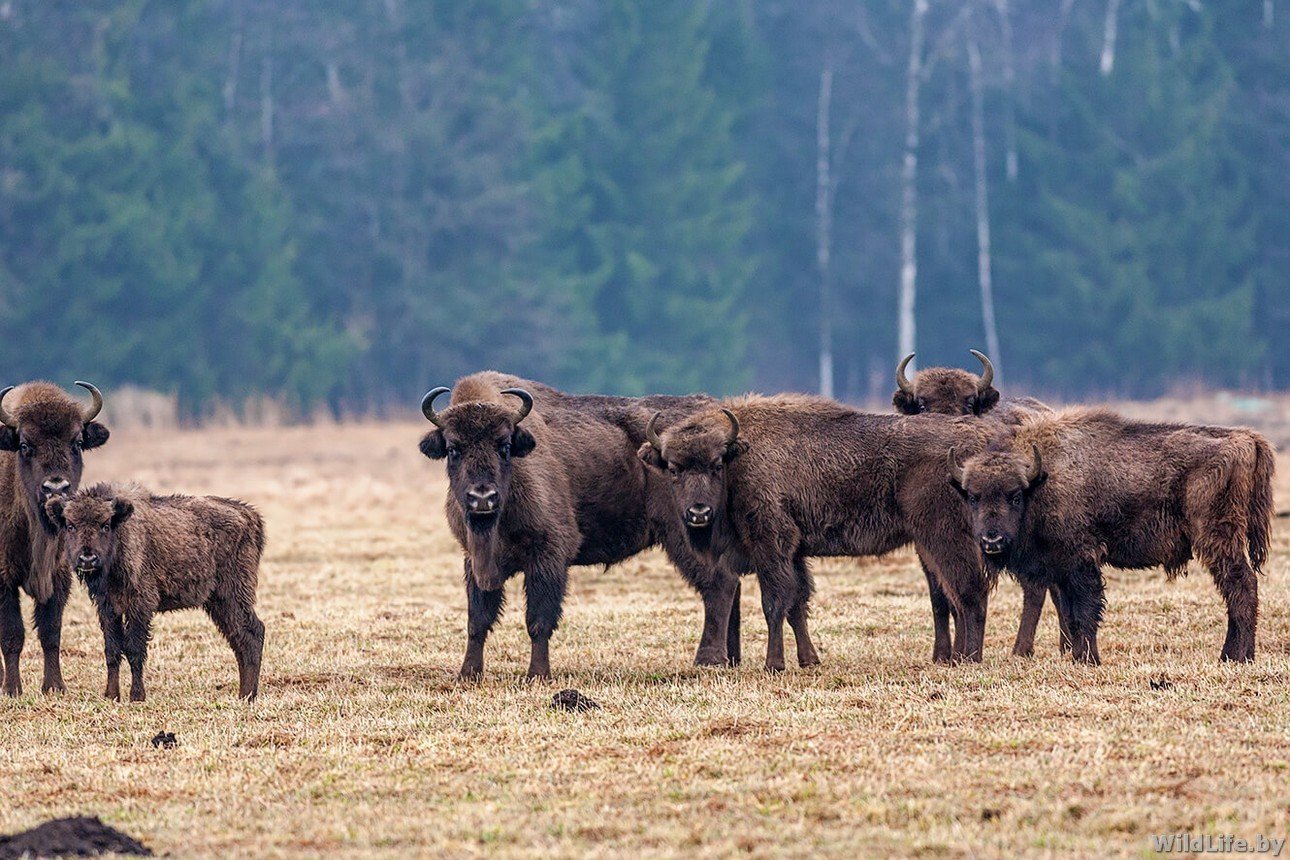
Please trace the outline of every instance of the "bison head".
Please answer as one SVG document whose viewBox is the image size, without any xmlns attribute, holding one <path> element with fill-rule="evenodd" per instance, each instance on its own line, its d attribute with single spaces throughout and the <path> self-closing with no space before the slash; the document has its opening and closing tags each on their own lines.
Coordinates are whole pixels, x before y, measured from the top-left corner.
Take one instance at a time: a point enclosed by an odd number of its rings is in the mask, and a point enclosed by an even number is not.
<svg viewBox="0 0 1290 860">
<path fill-rule="evenodd" d="M 989 449 L 962 465 L 958 465 L 953 448 L 948 455 L 949 478 L 969 507 L 972 532 L 988 561 L 999 566 L 1005 564 L 1020 535 L 1026 507 L 1031 495 L 1047 478 L 1038 447 L 1031 444 L 1032 458 L 1025 458 L 1008 449 Z"/>
<path fill-rule="evenodd" d="M 84 410 L 56 386 L 48 383 L 31 383 L 24 387 L 20 401 L 11 413 L 5 408 L 4 401 L 13 385 L 0 391 L 0 450 L 16 453 L 16 463 L 18 482 L 32 512 L 48 527 L 52 527 L 43 504 L 52 497 L 74 493 L 79 485 L 83 468 L 82 451 L 102 446 L 109 438 L 109 429 L 94 420 L 103 406 L 102 394 L 91 384 L 79 381 L 74 384 L 86 389 L 92 397 L 92 406 Z"/>
<path fill-rule="evenodd" d="M 51 522 L 64 533 L 63 547 L 68 565 L 83 579 L 88 580 L 113 567 L 119 546 L 118 527 L 134 513 L 133 503 L 129 499 L 115 496 L 107 485 L 99 485 L 69 498 L 54 496 L 46 501 L 45 510 Z"/>
<path fill-rule="evenodd" d="M 647 442 L 640 447 L 638 455 L 649 466 L 667 475 L 672 507 L 686 528 L 686 533 L 696 548 L 705 551 L 711 548 L 713 528 L 721 519 L 726 496 L 727 464 L 746 449 L 746 443 L 739 438 L 739 423 L 733 412 L 723 407 L 719 412 L 709 412 L 696 415 L 666 430 L 661 437 L 656 429 L 660 414 L 655 414 L 647 426 Z"/>
<path fill-rule="evenodd" d="M 446 459 L 451 494 L 473 530 L 488 530 L 495 526 L 506 503 L 512 478 L 513 459 L 523 457 L 535 449 L 535 438 L 520 424 L 533 408 L 533 398 L 528 392 L 517 388 L 504 389 L 501 393 L 519 398 L 520 408 L 514 410 L 497 403 L 472 401 L 455 405 L 441 413 L 435 411 L 433 401 L 450 389 L 439 387 L 427 393 L 422 402 L 423 415 L 437 428 L 424 435 L 419 448 L 430 459 Z"/>
<path fill-rule="evenodd" d="M 893 404 L 899 412 L 909 415 L 932 413 L 951 415 L 983 415 L 996 405 L 1001 395 L 993 386 L 994 368 L 987 356 L 976 350 L 969 350 L 983 365 L 982 375 L 978 377 L 966 371 L 950 368 L 930 368 L 917 373 L 913 382 L 906 377 L 905 370 L 915 354 L 910 354 L 903 359 L 896 371 L 897 390 L 893 396 Z"/>
</svg>

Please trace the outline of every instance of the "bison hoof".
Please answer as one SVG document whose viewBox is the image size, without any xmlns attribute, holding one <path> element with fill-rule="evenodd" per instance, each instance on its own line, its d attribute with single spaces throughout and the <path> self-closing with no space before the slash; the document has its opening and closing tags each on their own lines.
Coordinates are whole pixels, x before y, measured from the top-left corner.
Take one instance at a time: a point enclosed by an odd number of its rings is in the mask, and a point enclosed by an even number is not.
<svg viewBox="0 0 1290 860">
<path fill-rule="evenodd" d="M 1024 659 L 1033 659 L 1033 648 L 1026 649 L 1013 647 L 1012 656 Z"/>
<path fill-rule="evenodd" d="M 709 651 L 701 651 L 697 653 L 694 662 L 696 666 L 718 666 L 723 667 L 731 665 L 731 660 L 725 652 L 719 653 L 714 650 Z"/>
<path fill-rule="evenodd" d="M 785 664 L 782 662 L 777 663 L 767 662 L 765 666 L 765 671 L 769 674 L 777 674 L 785 671 Z"/>
<path fill-rule="evenodd" d="M 44 683 L 42 686 L 42 693 L 48 694 L 51 693 L 65 693 L 67 689 L 65 683 L 59 678 L 58 680 Z"/>
<path fill-rule="evenodd" d="M 22 692 L 22 688 L 20 683 L 16 684 L 6 684 L 4 687 L 4 695 L 11 697 L 16 697 L 20 696 Z"/>
</svg>

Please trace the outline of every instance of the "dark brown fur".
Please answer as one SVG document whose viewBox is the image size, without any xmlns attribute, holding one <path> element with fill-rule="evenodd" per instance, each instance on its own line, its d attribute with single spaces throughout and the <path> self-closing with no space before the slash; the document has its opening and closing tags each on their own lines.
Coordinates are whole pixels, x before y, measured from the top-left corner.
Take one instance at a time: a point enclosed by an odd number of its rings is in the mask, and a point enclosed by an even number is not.
<svg viewBox="0 0 1290 860">
<path fill-rule="evenodd" d="M 61 556 L 56 530 L 42 508 L 50 492 L 45 483 L 66 482 L 59 492 L 67 493 L 76 491 L 83 471 L 82 450 L 102 446 L 109 437 L 108 429 L 98 422 L 83 423 L 83 407 L 52 383 L 32 381 L 4 398 L 4 407 L 18 423 L 18 430 L 0 424 L 0 647 L 4 661 L 4 692 L 12 697 L 22 693 L 19 664 L 25 634 L 19 599 L 20 588 L 35 600 L 34 621 L 44 655 L 43 692 L 65 690 L 60 663 L 62 615 L 70 590 L 71 575 Z"/>
<path fill-rule="evenodd" d="M 119 671 L 123 654 L 132 671 L 130 701 L 145 700 L 143 672 L 154 613 L 202 607 L 234 650 L 239 670 L 239 696 L 250 700 L 257 697 L 265 628 L 255 612 L 259 565 L 265 542 L 264 520 L 248 503 L 211 496 L 153 495 L 138 487 L 98 484 L 66 500 L 57 497 L 47 503 L 48 513 L 62 530 L 68 565 L 76 568 L 95 604 L 104 636 L 107 671 L 106 697 L 120 699 Z"/>
<path fill-rule="evenodd" d="M 670 420 L 712 400 L 703 396 L 630 398 L 569 395 L 537 382 L 490 371 L 467 376 L 455 383 L 450 406 L 438 413 L 447 430 L 433 429 L 422 440 L 420 450 L 431 459 L 448 459 L 449 490 L 446 507 L 449 525 L 463 549 L 468 611 L 468 641 L 460 675 L 465 680 L 482 676 L 484 644 L 504 605 L 504 582 L 523 570 L 527 626 L 532 644 L 528 677 L 549 677 L 549 639 L 560 621 L 569 565 L 614 564 L 665 539 L 669 524 L 652 521 L 647 508 L 650 478 L 635 455 L 650 417 L 661 409 Z M 723 663 L 738 656 L 737 579 L 679 551 L 677 564 L 685 578 L 705 597 L 705 629 L 697 661 Z M 505 388 L 522 388 L 535 398 L 533 412 L 516 424 L 520 399 L 499 393 Z M 493 513 L 472 513 L 472 492 L 477 500 L 496 492 Z"/>
<path fill-rule="evenodd" d="M 984 422 L 933 415 L 909 417 L 860 413 L 829 400 L 802 395 L 756 396 L 723 402 L 739 420 L 740 435 L 729 444 L 730 422 L 720 410 L 707 409 L 660 433 L 661 451 L 646 443 L 638 453 L 647 464 L 669 476 L 675 518 L 710 515 L 710 525 L 689 529 L 692 547 L 731 570 L 752 570 L 758 576 L 770 635 L 766 665 L 773 672 L 784 668 L 782 625 L 786 619 L 795 631 L 799 665 L 819 662 L 805 624 L 813 585 L 806 561 L 809 556 L 879 555 L 914 541 L 927 572 L 935 626 L 934 660 L 981 659 L 989 581 L 944 473 L 944 451 L 956 445 L 972 450 L 983 445 L 989 432 Z M 960 621 L 952 648 L 948 627 L 951 606 Z"/>
<path fill-rule="evenodd" d="M 957 368 L 933 367 L 919 371 L 912 380 L 913 393 L 898 389 L 893 396 L 893 406 L 902 414 L 941 414 L 955 416 L 976 415 L 998 420 L 1010 425 L 1017 425 L 1029 415 L 1051 413 L 1051 408 L 1033 397 L 1002 397 L 993 385 L 982 387 L 980 376 Z M 1023 583 L 1023 610 L 1013 649 L 1013 655 L 1030 658 L 1033 654 L 1035 637 L 1048 590 L 1031 583 Z M 1069 631 L 1059 608 L 1059 648 L 1064 653 L 1069 650 Z M 1059 606 L 1055 589 L 1052 595 L 1055 607 Z"/>
<path fill-rule="evenodd" d="M 1244 661 L 1253 660 L 1258 606 L 1257 573 L 1266 559 L 1272 510 L 1271 483 L 1275 455 L 1266 440 L 1252 430 L 1132 421 L 1105 410 L 1071 409 L 1049 415 L 1032 415 L 979 456 L 967 458 L 957 479 L 990 567 L 1006 566 L 1023 582 L 1056 587 L 1065 604 L 1075 660 L 1096 663 L 1100 660 L 1096 637 L 1104 605 L 1103 563 L 1130 570 L 1163 565 L 1172 578 L 1195 556 L 1208 568 L 1227 605 L 1229 621 L 1222 659 Z M 1043 470 L 1028 482 L 1037 449 Z"/>
</svg>

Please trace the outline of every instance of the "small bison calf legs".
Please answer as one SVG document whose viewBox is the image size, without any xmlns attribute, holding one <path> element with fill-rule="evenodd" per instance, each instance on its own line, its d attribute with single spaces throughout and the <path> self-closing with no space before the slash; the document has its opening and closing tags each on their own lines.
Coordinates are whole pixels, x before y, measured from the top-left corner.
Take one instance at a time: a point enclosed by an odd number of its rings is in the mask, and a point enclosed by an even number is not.
<svg viewBox="0 0 1290 860">
<path fill-rule="evenodd" d="M 151 631 L 152 613 L 115 617 L 104 603 L 99 605 L 99 618 L 104 637 L 107 680 L 104 694 L 107 699 L 120 700 L 120 666 L 123 656 L 131 667 L 130 701 L 145 701 L 146 695 L 143 673 Z M 251 607 L 213 595 L 203 607 L 234 651 L 239 671 L 239 697 L 253 701 L 257 696 L 265 627 Z"/>
</svg>

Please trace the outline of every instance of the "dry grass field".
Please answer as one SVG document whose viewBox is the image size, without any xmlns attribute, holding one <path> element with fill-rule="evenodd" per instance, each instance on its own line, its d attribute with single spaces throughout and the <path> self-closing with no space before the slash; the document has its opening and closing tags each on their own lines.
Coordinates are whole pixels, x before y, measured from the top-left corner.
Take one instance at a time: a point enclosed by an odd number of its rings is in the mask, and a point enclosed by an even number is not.
<svg viewBox="0 0 1290 860">
<path fill-rule="evenodd" d="M 520 589 L 489 646 L 485 682 L 475 687 L 455 684 L 466 626 L 460 556 L 443 518 L 444 471 L 415 450 L 423 423 L 171 432 L 123 431 L 87 458 L 86 481 L 133 478 L 160 490 L 237 495 L 259 505 L 270 527 L 259 604 L 268 631 L 260 702 L 237 702 L 234 658 L 205 616 L 194 611 L 158 617 L 149 663 L 149 700 L 142 704 L 104 702 L 100 635 L 82 586 L 76 585 L 64 636 L 67 695 L 40 696 L 38 644 L 30 634 L 24 660 L 25 696 L 1 702 L 0 832 L 16 831 L 57 815 L 92 814 L 171 855 L 731 855 L 1150 855 L 1152 833 L 1290 836 L 1290 520 L 1279 520 L 1264 585 L 1258 663 L 1222 666 L 1217 659 L 1225 628 L 1221 601 L 1203 570 L 1172 584 L 1159 571 L 1111 572 L 1100 668 L 1074 667 L 1058 657 L 1052 609 L 1045 615 L 1035 660 L 1008 656 L 1021 601 L 1015 583 L 1002 581 L 993 601 L 983 666 L 932 666 L 926 587 L 912 554 L 818 563 L 814 630 L 824 666 L 767 677 L 758 669 L 766 640 L 754 580 L 744 584 L 744 668 L 714 671 L 690 666 L 702 616 L 699 601 L 654 551 L 611 569 L 574 570 L 564 621 L 552 645 L 553 683 L 525 684 L 527 648 Z M 552 693 L 573 686 L 603 706 L 579 715 L 550 709 Z M 1290 461 L 1278 480 L 1278 505 L 1290 509 Z M 149 741 L 160 729 L 176 733 L 178 748 L 155 750 Z"/>
</svg>

